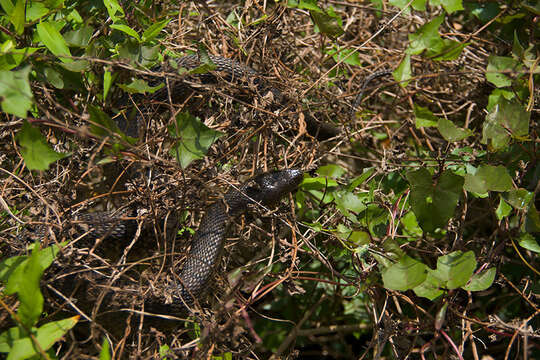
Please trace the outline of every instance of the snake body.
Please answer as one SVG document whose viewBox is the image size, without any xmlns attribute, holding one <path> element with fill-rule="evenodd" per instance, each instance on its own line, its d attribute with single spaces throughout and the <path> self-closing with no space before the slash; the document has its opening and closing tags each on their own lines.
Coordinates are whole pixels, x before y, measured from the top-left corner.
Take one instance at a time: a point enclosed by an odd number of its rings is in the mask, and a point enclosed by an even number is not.
<svg viewBox="0 0 540 360">
<path fill-rule="evenodd" d="M 250 204 L 270 205 L 279 201 L 283 196 L 297 188 L 303 178 L 303 171 L 295 169 L 287 169 L 279 171 L 268 172 L 259 175 L 235 189 L 230 190 L 221 201 L 217 201 L 208 208 L 195 235 L 185 264 L 179 275 L 180 280 L 175 285 L 173 296 L 173 304 L 189 308 L 205 289 L 218 262 L 223 248 L 228 220 L 240 215 L 245 212 Z"/>
</svg>

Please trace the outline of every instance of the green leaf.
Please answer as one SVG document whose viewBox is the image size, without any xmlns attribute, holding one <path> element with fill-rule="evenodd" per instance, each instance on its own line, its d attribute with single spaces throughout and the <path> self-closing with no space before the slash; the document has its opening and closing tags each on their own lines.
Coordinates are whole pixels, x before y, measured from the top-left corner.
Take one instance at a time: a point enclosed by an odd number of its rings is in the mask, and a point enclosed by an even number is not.
<svg viewBox="0 0 540 360">
<path fill-rule="evenodd" d="M 520 237 L 518 241 L 518 244 L 522 247 L 530 251 L 532 251 L 540 254 L 540 246 L 537 241 L 531 234 L 527 233 L 523 233 Z"/>
<path fill-rule="evenodd" d="M 53 150 L 47 143 L 45 139 L 37 129 L 33 127 L 25 120 L 22 127 L 19 131 L 16 136 L 17 141 L 21 147 L 21 153 L 24 159 L 26 166 L 31 170 L 47 170 L 50 164 L 58 160 L 70 155 L 70 153 L 59 153 Z"/>
<path fill-rule="evenodd" d="M 405 88 L 408 84 L 412 78 L 411 63 L 411 56 L 407 54 L 400 63 L 396 69 L 393 73 L 394 79 L 398 82 L 401 87 Z"/>
<path fill-rule="evenodd" d="M 334 200 L 338 209 L 346 216 L 350 216 L 349 211 L 351 211 L 358 214 L 359 213 L 367 208 L 368 197 L 366 195 L 362 196 L 355 194 L 345 190 L 345 191 L 334 192 Z"/>
<path fill-rule="evenodd" d="M 31 67 L 26 67 L 17 71 L 0 71 L 0 98 L 2 110 L 7 113 L 26 119 L 27 113 L 31 108 L 32 104 L 32 94 L 28 78 Z"/>
<path fill-rule="evenodd" d="M 319 28 L 320 32 L 328 36 L 333 39 L 334 39 L 342 35 L 344 32 L 343 28 L 340 25 L 336 17 L 332 16 L 325 12 L 315 11 L 311 10 L 310 14 L 313 21 L 317 26 Z"/>
<path fill-rule="evenodd" d="M 427 127 L 436 127 L 440 119 L 438 117 L 434 116 L 432 112 L 428 108 L 424 107 L 414 104 L 415 124 L 416 128 Z"/>
<path fill-rule="evenodd" d="M 5 332 L 0 335 L 0 352 L 7 352 L 3 350 L 8 348 L 9 354 L 8 359 L 27 359 L 33 356 L 39 356 L 39 353 L 30 337 L 21 337 L 22 334 L 13 328 L 8 331 L 10 332 Z M 78 322 L 79 316 L 75 316 L 73 317 L 48 323 L 33 331 L 36 339 L 41 349 L 45 351 L 49 349 L 54 343 L 58 341 Z"/>
<path fill-rule="evenodd" d="M 17 291 L 20 304 L 17 313 L 22 323 L 28 328 L 30 328 L 36 324 L 41 314 L 43 307 L 43 296 L 40 290 L 40 280 L 44 270 L 39 261 L 39 245 L 36 244 L 29 259 L 25 264 L 22 272 L 24 277 L 23 284 L 25 285 L 20 284 Z"/>
<path fill-rule="evenodd" d="M 153 40 L 169 23 L 172 19 L 166 19 L 159 22 L 153 24 L 148 28 L 145 30 L 142 36 L 142 41 L 144 42 Z"/>
<path fill-rule="evenodd" d="M 434 270 L 428 269 L 427 275 L 425 281 L 418 286 L 412 289 L 416 295 L 427 298 L 432 301 L 440 296 L 445 292 L 440 288 L 442 287 L 441 280 L 433 275 Z"/>
<path fill-rule="evenodd" d="M 502 194 L 503 198 L 511 205 L 515 208 L 519 210 L 523 210 L 529 206 L 534 197 L 533 193 L 526 190 L 527 189 L 514 189 Z"/>
<path fill-rule="evenodd" d="M 474 175 L 470 174 L 465 175 L 464 189 L 468 191 L 483 194 L 489 191 L 493 191 L 504 192 L 510 190 L 513 186 L 512 179 L 508 173 L 507 169 L 503 166 L 481 165 Z"/>
<path fill-rule="evenodd" d="M 66 42 L 69 46 L 83 47 L 87 47 L 94 33 L 94 28 L 88 25 L 83 25 L 78 29 L 69 31 L 64 34 L 64 38 Z"/>
<path fill-rule="evenodd" d="M 105 101 L 107 97 L 109 91 L 112 84 L 112 74 L 110 71 L 106 70 L 105 70 L 104 74 L 103 85 L 103 101 Z"/>
<path fill-rule="evenodd" d="M 437 268 L 433 273 L 433 275 L 444 283 L 446 288 L 450 290 L 464 286 L 470 279 L 477 265 L 476 259 L 473 251 L 469 251 L 464 253 L 458 250 L 447 255 L 439 257 L 437 261 Z"/>
<path fill-rule="evenodd" d="M 115 0 L 103 0 L 103 2 L 107 10 L 109 15 L 113 21 L 114 22 L 120 20 L 125 17 L 125 14 L 123 9 L 119 3 Z"/>
<path fill-rule="evenodd" d="M 460 141 L 472 135 L 473 132 L 469 129 L 464 129 L 457 127 L 454 123 L 449 120 L 445 118 L 439 118 L 438 125 L 438 129 L 442 136 L 449 142 L 453 142 Z"/>
<path fill-rule="evenodd" d="M 507 75 L 502 72 L 505 72 L 519 70 L 521 67 L 518 62 L 514 59 L 510 57 L 506 57 L 500 56 L 490 55 L 488 59 L 488 65 L 486 71 L 486 79 L 493 84 L 498 87 L 504 87 L 512 85 L 512 79 Z"/>
<path fill-rule="evenodd" d="M 467 285 L 461 287 L 465 290 L 470 291 L 482 291 L 488 289 L 492 285 L 495 278 L 496 272 L 496 268 L 490 268 L 485 270 L 478 274 L 473 275 Z"/>
<path fill-rule="evenodd" d="M 440 42 L 434 43 L 432 48 L 427 50 L 426 55 L 428 57 L 435 61 L 447 61 L 456 60 L 461 54 L 464 48 L 471 43 L 461 43 L 457 41 L 446 39 L 442 39 Z"/>
<path fill-rule="evenodd" d="M 451 14 L 456 11 L 463 10 L 462 0 L 430 0 L 430 5 L 433 6 L 438 6 L 442 5 L 445 10 L 448 14 Z"/>
<path fill-rule="evenodd" d="M 41 42 L 46 46 L 48 50 L 56 56 L 63 62 L 68 63 L 74 61 L 71 59 L 64 56 L 72 56 L 65 40 L 60 33 L 52 23 L 48 22 L 43 22 L 36 25 L 36 29 L 40 38 Z"/>
<path fill-rule="evenodd" d="M 333 178 L 339 178 L 346 173 L 346 170 L 341 167 L 341 166 L 334 164 L 328 164 L 330 165 L 325 165 L 318 168 L 316 172 L 318 175 L 323 176 L 327 176 Z"/>
<path fill-rule="evenodd" d="M 140 94 L 150 93 L 150 94 L 154 93 L 165 86 L 163 82 L 156 86 L 149 86 L 147 82 L 141 79 L 135 79 L 129 84 L 118 84 L 117 86 L 129 93 L 142 93 Z"/>
<path fill-rule="evenodd" d="M 123 24 L 114 24 L 110 25 L 111 28 L 125 33 L 135 39 L 139 42 L 141 42 L 141 39 L 138 33 L 134 30 L 128 26 Z"/>
<path fill-rule="evenodd" d="M 419 226 L 418 222 L 414 213 L 413 212 L 409 212 L 403 216 L 400 220 L 405 230 L 404 235 L 409 236 L 421 237 L 423 233 L 422 229 Z"/>
<path fill-rule="evenodd" d="M 489 112 L 483 125 L 483 130 L 482 143 L 487 144 L 492 151 L 497 151 L 506 147 L 510 142 L 510 137 L 521 140 L 528 135 L 529 129 L 529 125 L 531 113 L 526 111 L 524 107 L 514 100 L 508 102 L 505 98 L 500 98 L 498 104 Z"/>
<path fill-rule="evenodd" d="M 415 55 L 422 53 L 426 49 L 440 48 L 442 41 L 438 32 L 438 29 L 444 20 L 444 14 L 435 18 L 421 27 L 413 34 L 408 35 L 410 42 L 406 50 L 406 54 Z"/>
<path fill-rule="evenodd" d="M 496 210 L 496 215 L 498 220 L 501 220 L 506 217 L 511 213 L 512 208 L 500 195 L 500 201 L 498 206 Z"/>
<path fill-rule="evenodd" d="M 393 264 L 382 271 L 382 277 L 385 288 L 392 290 L 405 291 L 414 288 L 426 280 L 427 272 L 426 265 L 408 256 L 405 256 L 400 258 L 398 262 Z"/>
<path fill-rule="evenodd" d="M 431 232 L 438 228 L 444 227 L 453 215 L 462 191 L 464 181 L 462 177 L 454 174 L 452 171 L 445 170 L 434 185 L 431 175 L 427 169 L 423 168 L 418 170 L 409 172 L 406 176 L 411 186 L 410 197 L 412 208 L 421 227 L 424 231 Z"/>
<path fill-rule="evenodd" d="M 14 26 L 17 35 L 22 35 L 23 31 L 24 31 L 25 17 L 26 0 L 16 0 L 16 3 L 12 13 L 10 14 L 9 18 L 11 22 Z"/>
<path fill-rule="evenodd" d="M 111 360 L 110 345 L 106 337 L 104 337 L 102 344 L 102 348 L 100 352 L 99 359 L 100 360 Z"/>
<path fill-rule="evenodd" d="M 184 169 L 194 160 L 203 158 L 212 144 L 223 134 L 220 132 L 209 128 L 197 118 L 192 116 L 187 113 L 179 113 L 176 118 L 176 124 L 170 125 L 168 128 L 170 135 L 176 139 L 175 143 L 171 149 L 170 154 L 175 157 L 180 164 Z"/>
</svg>

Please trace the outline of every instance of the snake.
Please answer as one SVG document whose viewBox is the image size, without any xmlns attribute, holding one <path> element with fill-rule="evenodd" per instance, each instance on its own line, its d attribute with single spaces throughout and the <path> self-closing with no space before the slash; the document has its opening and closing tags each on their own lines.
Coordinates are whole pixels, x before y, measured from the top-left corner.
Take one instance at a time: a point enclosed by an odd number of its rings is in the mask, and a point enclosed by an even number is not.
<svg viewBox="0 0 540 360">
<path fill-rule="evenodd" d="M 210 205 L 206 210 L 192 241 L 186 260 L 171 286 L 172 304 L 167 304 L 166 308 L 178 312 L 191 309 L 199 300 L 207 287 L 220 260 L 226 237 L 227 226 L 231 220 L 246 212 L 251 205 L 269 206 L 276 203 L 286 195 L 296 190 L 302 181 L 304 170 L 292 168 L 267 172 L 258 175 L 226 193 L 221 200 Z M 284 102 L 283 94 L 277 89 L 269 85 L 256 70 L 225 57 L 209 55 L 208 58 L 213 66 L 213 71 L 218 73 L 225 81 L 246 83 L 262 96 L 270 92 L 276 102 Z M 90 240 L 105 238 L 123 239 L 134 229 L 133 222 L 122 220 L 119 215 L 112 215 L 108 212 L 95 212 L 77 216 L 78 229 L 86 231 Z M 186 87 L 183 81 L 172 80 L 169 87 L 158 91 L 149 97 L 152 100 L 164 100 L 169 93 L 173 102 Z M 317 122 L 309 124 L 313 118 L 306 114 L 308 128 L 316 131 L 318 135 L 322 134 L 322 139 L 334 136 L 339 133 L 334 126 Z M 135 124 L 125 116 L 116 119 L 119 129 L 131 136 L 136 135 L 142 118 L 135 114 Z M 176 60 L 178 67 L 190 70 L 196 69 L 202 64 L 198 55 L 187 55 Z M 216 74 L 198 74 L 203 82 L 216 80 Z M 373 78 L 388 74 L 382 72 L 371 76 L 363 83 L 361 93 Z M 149 84 L 153 86 L 157 84 L 155 79 Z M 36 233 L 43 233 L 42 229 Z M 158 67 L 158 71 L 164 70 Z M 123 103 L 127 102 L 124 97 Z"/>
</svg>

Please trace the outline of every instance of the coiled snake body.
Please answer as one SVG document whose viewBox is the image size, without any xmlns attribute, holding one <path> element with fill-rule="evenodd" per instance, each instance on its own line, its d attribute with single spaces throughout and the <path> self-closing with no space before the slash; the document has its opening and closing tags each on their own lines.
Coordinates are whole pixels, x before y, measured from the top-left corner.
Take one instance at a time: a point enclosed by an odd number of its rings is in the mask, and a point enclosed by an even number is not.
<svg viewBox="0 0 540 360">
<path fill-rule="evenodd" d="M 303 171 L 296 169 L 278 170 L 261 174 L 226 193 L 224 197 L 207 208 L 205 214 L 193 239 L 189 253 L 182 269 L 174 281 L 171 291 L 172 303 L 164 306 L 166 309 L 178 312 L 191 308 L 207 286 L 215 268 L 219 261 L 224 244 L 227 224 L 229 220 L 244 213 L 251 204 L 270 205 L 279 201 L 284 195 L 295 190 L 303 179 Z M 85 231 L 88 239 L 108 238 L 123 239 L 133 230 L 134 221 L 123 220 L 117 215 L 113 215 L 107 212 L 81 214 L 75 218 L 78 231 Z M 238 81 L 251 80 L 260 91 L 273 91 L 279 97 L 279 91 L 267 87 L 256 71 L 233 60 L 216 56 L 210 56 L 211 61 L 216 65 L 216 71 L 222 72 L 222 77 L 228 81 Z M 188 55 L 177 60 L 179 67 L 190 69 L 198 67 L 201 63 L 196 55 Z M 136 135 L 137 130 L 133 131 L 133 123 L 126 122 L 119 116 L 117 123 L 120 129 L 131 135 Z M 42 237 L 48 229 L 44 226 L 35 230 L 34 237 Z M 163 89 L 150 98 L 161 100 L 167 95 Z M 172 82 L 171 92 L 182 89 L 186 84 L 179 84 Z M 138 128 L 140 119 L 137 115 L 134 128 Z M 205 74 L 206 78 L 213 76 Z"/>
</svg>

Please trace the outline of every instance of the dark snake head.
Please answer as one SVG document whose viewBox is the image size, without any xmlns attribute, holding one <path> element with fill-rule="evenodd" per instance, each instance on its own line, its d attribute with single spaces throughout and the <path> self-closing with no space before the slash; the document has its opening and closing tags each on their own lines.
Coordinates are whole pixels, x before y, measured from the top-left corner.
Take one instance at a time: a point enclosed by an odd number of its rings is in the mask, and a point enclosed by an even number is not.
<svg viewBox="0 0 540 360">
<path fill-rule="evenodd" d="M 303 171 L 298 169 L 285 169 L 287 170 L 274 171 L 261 174 L 253 178 L 245 190 L 246 194 L 252 199 L 267 205 L 271 205 L 276 203 L 285 195 L 295 190 L 299 186 L 303 179 Z"/>
</svg>

